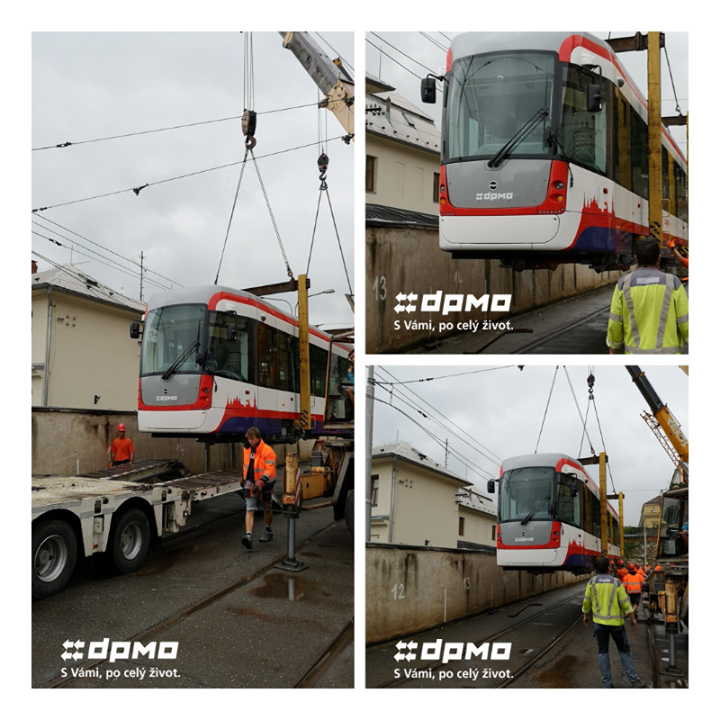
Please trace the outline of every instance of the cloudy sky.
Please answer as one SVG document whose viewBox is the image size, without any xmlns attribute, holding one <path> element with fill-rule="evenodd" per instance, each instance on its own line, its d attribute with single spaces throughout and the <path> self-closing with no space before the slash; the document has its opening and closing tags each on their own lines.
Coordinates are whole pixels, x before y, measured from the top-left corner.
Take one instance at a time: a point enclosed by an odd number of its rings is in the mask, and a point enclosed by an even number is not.
<svg viewBox="0 0 720 720">
<path fill-rule="evenodd" d="M 420 99 L 420 78 L 431 72 L 438 74 L 444 73 L 447 49 L 457 32 L 417 32 L 409 33 L 376 31 L 366 35 L 366 67 L 369 73 L 384 80 L 435 120 L 436 126 L 440 127 L 441 104 L 440 95 L 436 105 L 423 104 Z M 688 110 L 688 32 L 666 32 L 666 48 L 678 101 L 676 102 L 670 77 L 665 51 L 661 50 L 662 77 L 661 82 L 662 108 L 663 116 L 676 115 L 676 103 L 684 115 Z M 627 52 L 620 55 L 620 60 L 643 93 L 647 96 L 647 52 Z M 602 39 L 632 36 L 637 31 L 590 31 L 591 33 Z M 686 151 L 687 144 L 685 127 L 674 127 L 671 132 L 681 150 Z M 550 26 L 542 30 L 552 30 Z"/>
<path fill-rule="evenodd" d="M 444 366 L 424 367 L 400 367 L 381 364 L 376 369 L 377 388 L 374 415 L 374 446 L 404 440 L 443 466 L 445 462 L 445 440 L 449 440 L 448 469 L 478 486 L 486 494 L 486 479 L 497 478 L 502 459 L 537 452 L 563 452 L 574 458 L 591 456 L 582 421 L 588 410 L 588 366 L 573 365 L 558 369 L 551 397 L 555 366 L 518 366 L 501 363 L 483 367 Z M 595 366 L 594 407 L 590 406 L 587 429 L 595 453 L 607 452 L 615 490 L 624 493 L 625 525 L 636 525 L 639 519 L 642 505 L 668 487 L 674 465 L 640 415 L 649 409 L 626 369 L 618 366 Z M 688 420 L 688 377 L 677 367 L 641 366 L 661 399 L 674 414 L 686 435 L 692 434 Z M 591 466 L 587 472 L 598 482 L 598 466 Z M 435 378 L 425 382 L 406 382 L 426 378 Z M 614 487 L 608 478 L 608 493 Z M 428 417 L 423 417 L 417 410 L 421 408 Z"/>
<path fill-rule="evenodd" d="M 139 268 L 141 252 L 147 269 L 143 291 L 145 300 L 160 287 L 212 284 L 216 278 L 245 150 L 239 119 L 211 122 L 241 116 L 251 89 L 245 82 L 244 37 L 243 33 L 42 33 L 32 34 L 32 208 L 49 208 L 32 217 L 32 249 L 41 271 L 55 263 L 71 263 L 116 290 L 137 299 L 140 291 Z M 328 191 L 353 288 L 353 146 L 334 138 L 347 134 L 332 114 L 317 110 L 318 88 L 275 32 L 253 33 L 254 108 L 258 115 L 255 156 L 284 248 L 295 276 L 306 272 L 320 191 L 317 164 L 319 138 L 326 139 L 325 150 L 329 157 Z M 217 284 L 240 288 L 287 281 L 285 264 L 253 163 L 247 163 Z M 311 293 L 335 290 L 310 300 L 310 319 L 313 324 L 352 324 L 352 312 L 344 296 L 349 290 L 326 193 L 322 199 L 310 267 Z M 332 59 L 340 55 L 353 67 L 353 33 L 313 34 L 313 38 Z M 294 310 L 296 295 L 281 295 L 278 307 Z M 197 123 L 208 123 L 151 133 L 147 131 Z M 131 189 L 150 184 L 137 195 Z M 69 141 L 75 144 L 64 148 L 53 147 Z"/>
</svg>

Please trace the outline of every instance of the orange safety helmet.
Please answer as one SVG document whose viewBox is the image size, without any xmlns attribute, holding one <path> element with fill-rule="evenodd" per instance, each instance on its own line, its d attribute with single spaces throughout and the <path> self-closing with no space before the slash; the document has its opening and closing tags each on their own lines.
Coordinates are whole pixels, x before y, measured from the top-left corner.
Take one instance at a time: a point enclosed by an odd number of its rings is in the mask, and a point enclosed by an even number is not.
<svg viewBox="0 0 720 720">
<path fill-rule="evenodd" d="M 121 423 L 117 426 L 117 430 L 122 432 L 126 431 L 126 428 L 124 424 L 122 423 Z"/>
</svg>

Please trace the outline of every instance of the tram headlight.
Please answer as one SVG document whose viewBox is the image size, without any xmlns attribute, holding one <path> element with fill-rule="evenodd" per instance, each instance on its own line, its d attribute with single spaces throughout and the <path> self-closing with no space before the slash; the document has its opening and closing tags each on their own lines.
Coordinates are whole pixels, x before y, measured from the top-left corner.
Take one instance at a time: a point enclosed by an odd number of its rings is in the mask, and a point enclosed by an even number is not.
<svg viewBox="0 0 720 720">
<path fill-rule="evenodd" d="M 559 190 L 562 190 L 565 186 L 564 182 L 562 181 L 557 181 L 554 183 L 554 187 Z"/>
</svg>

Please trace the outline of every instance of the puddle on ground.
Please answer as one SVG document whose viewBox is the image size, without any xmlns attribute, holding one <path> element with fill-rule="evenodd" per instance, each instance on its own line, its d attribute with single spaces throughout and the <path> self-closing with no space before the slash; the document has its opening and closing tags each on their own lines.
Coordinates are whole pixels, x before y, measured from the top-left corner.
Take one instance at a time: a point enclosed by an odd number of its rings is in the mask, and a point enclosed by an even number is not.
<svg viewBox="0 0 720 720">
<path fill-rule="evenodd" d="M 264 585 L 250 590 L 250 593 L 259 597 L 285 599 L 295 602 L 303 598 L 309 586 L 309 582 L 301 577 L 277 573 L 274 573 L 264 576 Z"/>
<path fill-rule="evenodd" d="M 555 688 L 568 688 L 568 678 L 572 677 L 573 673 L 577 667 L 578 657 L 570 655 L 565 655 L 559 659 L 559 661 L 549 668 L 537 674 L 534 679 Z"/>
</svg>

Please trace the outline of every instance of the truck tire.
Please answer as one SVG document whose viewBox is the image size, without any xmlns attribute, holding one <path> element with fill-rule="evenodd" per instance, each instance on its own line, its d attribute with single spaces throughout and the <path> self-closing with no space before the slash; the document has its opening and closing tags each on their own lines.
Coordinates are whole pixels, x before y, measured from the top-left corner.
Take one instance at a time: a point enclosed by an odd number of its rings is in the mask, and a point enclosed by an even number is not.
<svg viewBox="0 0 720 720">
<path fill-rule="evenodd" d="M 77 559 L 77 539 L 73 530 L 68 523 L 57 519 L 39 523 L 33 528 L 32 543 L 33 572 L 32 583 L 32 596 L 36 599 L 42 599 L 55 594 L 63 590 L 69 581 L 74 571 Z"/>
<path fill-rule="evenodd" d="M 123 513 L 115 520 L 111 534 L 109 552 L 114 567 L 121 573 L 131 573 L 136 571 L 143 565 L 150 546 L 150 525 L 147 517 L 143 511 L 137 508 L 131 508 Z"/>
<path fill-rule="evenodd" d="M 345 521 L 351 536 L 354 537 L 354 490 L 349 490 L 347 494 L 345 506 Z"/>
</svg>

